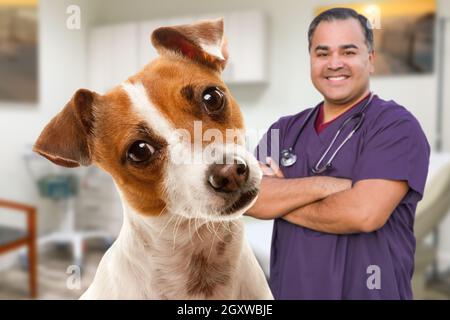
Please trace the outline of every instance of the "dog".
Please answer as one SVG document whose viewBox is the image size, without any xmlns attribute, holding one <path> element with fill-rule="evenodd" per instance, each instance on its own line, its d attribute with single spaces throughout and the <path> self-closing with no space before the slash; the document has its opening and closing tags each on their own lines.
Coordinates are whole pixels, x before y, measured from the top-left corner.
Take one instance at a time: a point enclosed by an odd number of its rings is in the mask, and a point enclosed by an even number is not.
<svg viewBox="0 0 450 320">
<path fill-rule="evenodd" d="M 245 149 L 244 124 L 239 107 L 221 78 L 228 56 L 223 30 L 223 19 L 197 22 L 193 24 L 161 27 L 153 31 L 150 40 L 160 55 L 139 72 L 103 95 L 84 89 L 79 89 L 65 106 L 46 126 L 34 145 L 34 151 L 58 165 L 69 167 L 87 166 L 94 164 L 111 175 L 119 193 L 124 213 L 124 221 L 118 237 L 101 259 L 92 283 L 80 298 L 85 299 L 273 299 L 265 277 L 246 239 L 242 215 L 256 200 L 262 175 L 257 160 Z M 199 132 L 203 139 L 192 138 Z M 227 137 L 217 144 L 220 136 Z M 209 161 L 204 156 L 208 149 Z"/>
</svg>

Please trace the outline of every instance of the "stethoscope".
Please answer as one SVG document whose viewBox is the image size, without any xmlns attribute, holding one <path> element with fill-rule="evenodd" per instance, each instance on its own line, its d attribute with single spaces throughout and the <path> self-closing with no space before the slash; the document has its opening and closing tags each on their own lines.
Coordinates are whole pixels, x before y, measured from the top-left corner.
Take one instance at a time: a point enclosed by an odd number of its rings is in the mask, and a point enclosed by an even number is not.
<svg viewBox="0 0 450 320">
<path fill-rule="evenodd" d="M 364 120 L 365 115 L 364 111 L 371 102 L 373 97 L 373 93 L 371 92 L 369 97 L 360 111 L 348 117 L 340 126 L 331 142 L 314 167 L 310 168 L 314 174 L 320 174 L 324 172 L 330 168 L 333 160 L 339 151 L 345 144 L 361 126 Z M 282 150 L 281 154 L 281 158 L 280 162 L 282 166 L 289 167 L 295 164 L 297 160 L 297 155 L 293 151 L 302 132 L 306 126 L 308 122 L 316 112 L 320 106 L 320 105 L 310 111 L 302 124 L 294 142 L 292 146 L 287 149 Z M 346 125 L 356 119 L 358 120 L 356 124 L 352 130 L 347 136 L 341 143 L 325 164 L 321 166 L 323 161 Z"/>
</svg>

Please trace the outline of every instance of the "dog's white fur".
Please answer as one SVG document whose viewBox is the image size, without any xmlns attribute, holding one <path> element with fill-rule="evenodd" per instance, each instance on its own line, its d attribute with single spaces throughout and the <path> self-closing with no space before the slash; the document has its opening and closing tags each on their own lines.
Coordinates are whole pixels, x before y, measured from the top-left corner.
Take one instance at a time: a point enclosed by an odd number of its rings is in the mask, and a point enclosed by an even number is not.
<svg viewBox="0 0 450 320">
<path fill-rule="evenodd" d="M 204 295 L 192 295 L 187 293 L 186 288 L 190 275 L 189 267 L 186 263 L 189 257 L 203 250 L 210 252 L 209 259 L 215 259 L 214 246 L 230 227 L 234 232 L 232 241 L 229 245 L 229 251 L 226 258 L 234 263 L 233 267 L 229 276 L 230 283 L 226 285 L 217 287 L 214 294 L 207 298 L 212 299 L 273 299 L 272 295 L 262 272 L 245 238 L 243 222 L 239 220 L 234 224 L 219 226 L 208 226 L 217 230 L 209 231 L 206 222 L 196 226 L 197 222 L 181 221 L 182 217 L 175 217 L 168 215 L 150 218 L 142 217 L 125 204 L 124 213 L 124 223 L 118 238 L 102 259 L 97 271 L 94 281 L 80 299 L 97 299 L 102 296 L 111 299 L 170 299 L 175 297 L 179 299 L 205 299 Z"/>
</svg>

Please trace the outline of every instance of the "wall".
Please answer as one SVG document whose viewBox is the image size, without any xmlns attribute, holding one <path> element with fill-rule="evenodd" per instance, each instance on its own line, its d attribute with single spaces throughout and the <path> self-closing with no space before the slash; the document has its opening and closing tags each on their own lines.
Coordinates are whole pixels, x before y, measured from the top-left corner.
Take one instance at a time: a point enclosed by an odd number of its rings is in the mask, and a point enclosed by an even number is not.
<svg viewBox="0 0 450 320">
<path fill-rule="evenodd" d="M 444 58 L 443 82 L 442 86 L 444 94 L 443 100 L 444 104 L 443 117 L 442 121 L 443 125 L 443 150 L 450 151 L 450 72 L 450 1 L 441 1 L 440 3 L 439 11 L 442 18 L 445 19 L 444 44 L 445 54 Z M 450 215 L 449 213 L 443 222 L 439 230 L 438 243 L 439 241 L 439 262 L 438 266 L 440 270 L 450 270 Z"/>
<path fill-rule="evenodd" d="M 242 107 L 246 117 L 247 127 L 255 129 L 264 129 L 281 116 L 290 113 L 296 113 L 307 107 L 314 105 L 321 99 L 309 80 L 309 55 L 307 49 L 307 42 L 306 33 L 309 23 L 313 17 L 314 8 L 322 4 L 339 3 L 351 1 L 300 1 L 286 0 L 282 1 L 254 0 L 207 1 L 203 0 L 191 1 L 175 0 L 155 3 L 143 0 L 132 0 L 133 5 L 126 6 L 119 0 L 100 0 L 101 13 L 98 17 L 96 24 L 105 24 L 138 20 L 143 20 L 159 17 L 182 16 L 191 14 L 216 13 L 259 8 L 268 13 L 270 21 L 269 32 L 269 83 L 265 85 L 232 86 L 231 89 Z M 407 76 L 391 78 L 383 77 L 372 78 L 372 89 L 383 97 L 393 99 L 406 106 L 419 118 L 431 144 L 434 144 L 435 135 L 434 130 L 434 125 L 436 118 L 436 75 L 426 75 L 424 76 Z M 410 94 L 417 92 L 421 95 Z"/>
<path fill-rule="evenodd" d="M 444 100 L 445 104 L 443 118 L 443 147 L 445 151 L 450 151 L 450 107 L 449 108 L 450 102 L 450 1 L 440 1 L 440 14 L 443 19 L 445 19 L 445 43 L 444 47 L 445 51 L 444 61 L 443 82 Z"/>
<path fill-rule="evenodd" d="M 75 90 L 86 85 L 86 32 L 89 19 L 93 14 L 92 1 L 82 0 L 40 0 L 39 5 L 39 54 L 39 102 L 34 105 L 9 104 L 0 103 L 0 197 L 7 199 L 29 203 L 37 205 L 39 212 L 38 218 L 39 232 L 43 233 L 51 229 L 57 216 L 53 205 L 47 202 L 39 201 L 36 188 L 25 168 L 23 157 L 24 153 L 30 151 L 26 147 L 33 144 L 44 126 L 66 103 Z M 66 28 L 66 9 L 70 4 L 80 5 L 82 9 L 82 24 L 80 30 L 70 30 Z M 15 225 L 23 223 L 23 219 L 18 214 L 1 214 L 0 222 Z M 1 257 L 0 266 L 4 262 L 8 258 Z"/>
</svg>

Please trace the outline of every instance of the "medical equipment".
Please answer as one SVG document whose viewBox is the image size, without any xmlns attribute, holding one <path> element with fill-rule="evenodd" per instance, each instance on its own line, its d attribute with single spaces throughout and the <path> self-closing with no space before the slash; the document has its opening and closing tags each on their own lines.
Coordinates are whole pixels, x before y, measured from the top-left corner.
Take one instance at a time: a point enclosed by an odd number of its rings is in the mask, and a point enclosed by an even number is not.
<svg viewBox="0 0 450 320">
<path fill-rule="evenodd" d="M 39 237 L 37 243 L 39 252 L 42 252 L 44 247 L 48 247 L 48 244 L 68 244 L 72 246 L 73 264 L 83 267 L 85 241 L 92 239 L 103 239 L 108 247 L 112 244 L 114 238 L 109 232 L 101 230 L 80 230 L 76 228 L 76 218 L 77 208 L 76 201 L 80 190 L 80 186 L 89 184 L 89 179 L 95 169 L 92 167 L 83 167 L 75 170 L 56 166 L 50 163 L 36 153 L 32 152 L 32 146 L 27 146 L 24 156 L 25 163 L 27 171 L 37 187 L 41 198 L 53 201 L 55 205 L 59 207 L 61 219 L 58 229 L 45 235 Z M 25 251 L 19 252 L 23 265 L 26 258 Z"/>
<path fill-rule="evenodd" d="M 320 174 L 324 172 L 329 169 L 332 165 L 331 163 L 339 151 L 345 144 L 361 126 L 364 120 L 365 115 L 364 111 L 371 102 L 373 98 L 373 93 L 369 93 L 371 94 L 359 112 L 350 116 L 342 123 L 328 147 L 322 155 L 314 167 L 311 168 L 311 171 L 315 174 Z M 291 166 L 296 163 L 297 159 L 297 155 L 293 151 L 298 141 L 300 136 L 308 122 L 319 109 L 319 105 L 317 107 L 311 110 L 306 117 L 306 118 L 301 126 L 292 146 L 286 149 L 282 150 L 281 155 L 281 160 L 280 162 L 282 166 L 287 167 Z M 335 142 L 344 128 L 352 121 L 357 119 L 356 125 L 354 126 L 352 130 L 337 148 L 326 163 L 321 166 L 322 163 L 335 143 Z"/>
</svg>

